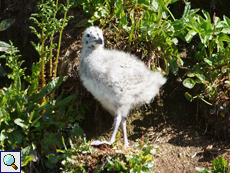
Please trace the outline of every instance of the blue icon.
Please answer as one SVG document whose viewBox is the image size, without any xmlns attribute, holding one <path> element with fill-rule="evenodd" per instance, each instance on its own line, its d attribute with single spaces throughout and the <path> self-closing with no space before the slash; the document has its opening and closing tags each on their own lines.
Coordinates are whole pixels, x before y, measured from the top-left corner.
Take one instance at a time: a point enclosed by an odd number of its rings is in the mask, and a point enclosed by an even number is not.
<svg viewBox="0 0 230 173">
<path fill-rule="evenodd" d="M 9 154 L 8 154 L 4 156 L 3 160 L 4 164 L 8 166 L 12 166 L 16 171 L 18 168 L 15 164 L 15 159 L 13 155 Z"/>
</svg>

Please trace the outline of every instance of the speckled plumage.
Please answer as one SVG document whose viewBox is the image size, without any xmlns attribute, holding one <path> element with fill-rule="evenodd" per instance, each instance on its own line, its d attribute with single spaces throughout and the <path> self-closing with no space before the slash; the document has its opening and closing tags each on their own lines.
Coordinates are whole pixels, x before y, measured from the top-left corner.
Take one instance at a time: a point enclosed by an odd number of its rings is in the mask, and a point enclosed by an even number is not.
<svg viewBox="0 0 230 173">
<path fill-rule="evenodd" d="M 83 45 L 82 54 L 80 60 L 80 69 L 79 74 L 82 81 L 87 90 L 93 94 L 93 95 L 102 105 L 106 109 L 115 117 L 114 124 L 114 128 L 110 143 L 114 142 L 117 131 L 120 124 L 123 131 L 124 143 L 128 146 L 128 142 L 126 132 L 126 117 L 128 116 L 129 110 L 139 105 L 150 102 L 157 94 L 160 88 L 166 81 L 166 80 L 160 73 L 149 70 L 144 63 L 132 55 L 116 50 L 109 50 L 104 48 L 104 40 L 102 30 L 95 26 L 91 26 L 84 32 L 82 41 Z"/>
</svg>

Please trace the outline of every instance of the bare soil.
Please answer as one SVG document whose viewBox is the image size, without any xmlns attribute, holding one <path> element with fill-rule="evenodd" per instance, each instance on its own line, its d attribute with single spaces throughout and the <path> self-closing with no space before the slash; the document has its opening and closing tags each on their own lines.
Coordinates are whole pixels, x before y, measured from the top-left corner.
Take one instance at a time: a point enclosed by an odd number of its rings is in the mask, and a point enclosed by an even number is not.
<svg viewBox="0 0 230 173">
<path fill-rule="evenodd" d="M 154 158 L 155 167 L 154 170 L 157 173 L 164 173 L 173 172 L 177 173 L 184 172 L 196 172 L 195 167 L 210 167 L 213 159 L 222 156 L 230 163 L 230 156 L 229 141 L 214 137 L 209 132 L 209 127 L 205 125 L 204 121 L 199 118 L 201 112 L 199 107 L 197 101 L 191 103 L 185 99 L 184 94 L 186 91 L 181 83 L 180 77 L 169 75 L 167 83 L 162 89 L 160 94 L 151 105 L 145 105 L 132 111 L 127 121 L 128 138 L 131 144 L 137 139 L 143 136 L 150 139 L 150 145 L 158 145 L 159 149 Z M 38 1 L 28 1 L 24 0 L 15 2 L 7 0 L 1 3 L 1 19 L 12 18 L 16 18 L 15 24 L 8 30 L 0 33 L 1 38 L 5 41 L 12 40 L 22 53 L 22 59 L 26 60 L 26 65 L 30 66 L 38 57 L 36 53 L 31 46 L 30 41 L 37 39 L 30 33 L 29 26 L 33 24 L 29 19 L 31 13 L 36 11 L 35 5 Z M 70 79 L 63 85 L 63 89 L 79 93 L 80 102 L 89 101 L 93 100 L 92 96 L 84 89 L 79 81 L 77 73 L 81 49 L 81 37 L 85 27 L 76 28 L 75 24 L 88 17 L 78 7 L 68 13 L 74 17 L 64 31 L 62 46 L 62 60 L 59 68 L 63 74 L 68 74 Z M 85 119 L 81 123 L 81 127 L 85 130 L 87 140 L 96 139 L 103 135 L 107 140 L 110 137 L 112 128 L 113 118 L 94 100 L 90 110 L 87 111 Z M 106 33 L 106 39 L 109 39 L 108 33 Z M 180 72 L 183 74 L 184 72 L 181 68 Z M 111 148 L 107 148 L 109 153 Z"/>
</svg>

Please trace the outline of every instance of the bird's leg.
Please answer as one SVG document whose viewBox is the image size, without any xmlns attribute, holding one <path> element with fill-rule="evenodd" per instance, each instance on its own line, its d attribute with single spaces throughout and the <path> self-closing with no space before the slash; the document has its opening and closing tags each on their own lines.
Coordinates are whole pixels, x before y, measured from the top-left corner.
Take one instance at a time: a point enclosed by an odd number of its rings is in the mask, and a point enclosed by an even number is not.
<svg viewBox="0 0 230 173">
<path fill-rule="evenodd" d="M 126 124 L 126 118 L 124 117 L 122 117 L 121 124 L 121 129 L 122 127 L 124 141 L 124 145 L 127 146 L 129 145 L 127 137 Z"/>
<path fill-rule="evenodd" d="M 96 136 L 98 140 L 99 135 L 98 134 L 98 125 L 99 125 L 97 116 L 98 110 L 98 103 L 96 103 L 95 113 L 94 117 L 94 121 L 96 125 L 96 130 L 95 128 L 96 132 Z"/>
<path fill-rule="evenodd" d="M 114 118 L 114 125 L 112 135 L 110 141 L 109 141 L 111 145 L 115 140 L 116 134 L 118 130 L 121 120 L 121 118 L 122 118 L 120 113 L 118 113 L 116 118 Z"/>
</svg>

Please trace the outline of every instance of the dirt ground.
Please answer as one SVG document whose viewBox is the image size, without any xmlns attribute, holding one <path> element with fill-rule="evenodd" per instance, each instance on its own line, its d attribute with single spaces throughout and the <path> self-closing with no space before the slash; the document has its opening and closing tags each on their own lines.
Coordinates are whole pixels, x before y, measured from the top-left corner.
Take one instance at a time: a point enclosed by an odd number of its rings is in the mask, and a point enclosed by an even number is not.
<svg viewBox="0 0 230 173">
<path fill-rule="evenodd" d="M 229 141 L 222 140 L 214 137 L 208 133 L 209 129 L 199 117 L 201 111 L 198 109 L 197 102 L 190 103 L 183 95 L 186 91 L 182 85 L 180 78 L 169 74 L 167 83 L 162 89 L 160 96 L 150 105 L 145 105 L 138 109 L 132 111 L 127 121 L 128 139 L 132 143 L 137 139 L 143 136 L 150 139 L 150 145 L 158 145 L 159 149 L 154 158 L 155 167 L 154 170 L 157 173 L 165 173 L 196 172 L 195 167 L 210 167 L 213 159 L 222 156 L 230 163 L 230 156 Z M 76 8 L 68 14 L 76 16 L 70 22 L 64 31 L 62 46 L 62 60 L 59 68 L 63 73 L 68 74 L 70 83 L 66 83 L 63 88 L 79 93 L 82 103 L 86 100 L 92 100 L 92 96 L 86 92 L 79 82 L 77 73 L 79 60 L 81 49 L 81 37 L 85 27 L 76 28 L 75 24 L 88 17 L 83 14 L 80 8 Z M 10 18 L 16 18 L 15 24 L 8 30 L 4 33 L 0 33 L 1 37 L 3 41 L 12 40 L 22 53 L 22 59 L 26 60 L 26 65 L 31 65 L 34 57 L 38 57 L 36 53 L 30 45 L 30 39 L 36 40 L 27 27 L 32 24 L 29 20 L 30 13 L 37 11 L 34 7 L 36 1 L 32 1 L 28 4 L 28 10 L 22 11 L 18 10 L 19 7 L 26 9 L 23 5 L 26 4 L 26 0 L 18 1 L 14 3 L 9 0 L 1 3 L 1 19 Z M 107 140 L 110 136 L 112 127 L 113 118 L 94 100 L 90 111 L 87 112 L 85 119 L 81 122 L 81 126 L 84 130 L 88 140 L 95 139 L 103 135 Z"/>
</svg>

